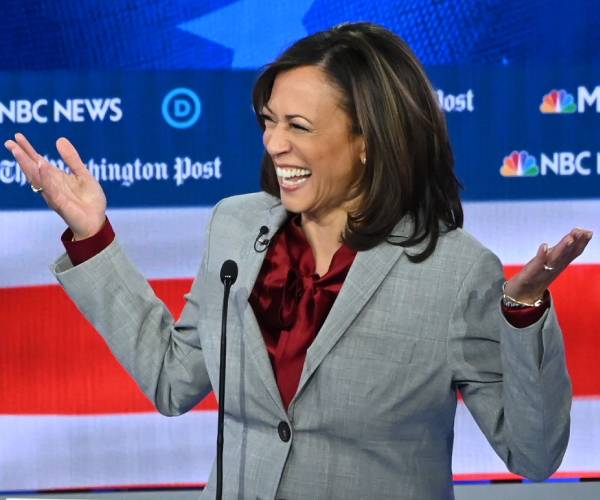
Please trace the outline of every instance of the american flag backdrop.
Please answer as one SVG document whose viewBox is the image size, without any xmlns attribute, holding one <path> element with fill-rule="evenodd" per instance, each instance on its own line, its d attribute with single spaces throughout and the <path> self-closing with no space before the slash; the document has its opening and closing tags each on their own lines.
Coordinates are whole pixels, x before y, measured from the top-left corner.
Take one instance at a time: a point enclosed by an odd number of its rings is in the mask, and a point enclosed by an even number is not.
<svg viewBox="0 0 600 500">
<path fill-rule="evenodd" d="M 0 31 L 0 42 L 13 50 L 0 51 L 0 128 L 4 140 L 20 130 L 57 166 L 64 168 L 53 145 L 59 135 L 70 137 L 107 192 L 110 219 L 122 244 L 176 317 L 201 259 L 204 232 L 211 208 L 221 197 L 257 190 L 262 145 L 249 100 L 256 71 L 296 38 L 343 21 L 368 19 L 385 25 L 404 37 L 427 67 L 448 120 L 459 176 L 464 184 L 465 228 L 500 256 L 509 277 L 534 255 L 541 242 L 555 243 L 575 225 L 597 233 L 584 254 L 553 283 L 551 291 L 563 332 L 574 394 L 570 445 L 557 477 L 600 477 L 600 243 L 600 66 L 594 53 L 599 41 L 600 10 L 593 1 L 476 2 L 384 1 L 370 3 L 309 0 L 273 3 L 267 10 L 259 0 L 191 2 L 112 2 L 22 1 L 4 1 L 9 25 Z M 157 486 L 193 486 L 205 483 L 213 461 L 216 441 L 216 402 L 212 396 L 186 415 L 170 419 L 159 415 L 56 283 L 48 267 L 63 251 L 59 238 L 65 224 L 29 188 L 7 151 L 0 156 L 0 491 Z M 510 477 L 462 404 L 458 404 L 453 471 L 458 481 Z"/>
</svg>

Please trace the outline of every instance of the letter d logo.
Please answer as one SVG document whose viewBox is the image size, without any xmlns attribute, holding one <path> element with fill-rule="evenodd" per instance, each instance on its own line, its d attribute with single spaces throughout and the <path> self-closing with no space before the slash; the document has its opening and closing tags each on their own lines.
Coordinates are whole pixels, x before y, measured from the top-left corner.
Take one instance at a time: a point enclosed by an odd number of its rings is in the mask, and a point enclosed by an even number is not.
<svg viewBox="0 0 600 500">
<path fill-rule="evenodd" d="M 200 117 L 202 109 L 201 101 L 195 92 L 186 88 L 177 88 L 170 91 L 164 98 L 162 102 L 162 114 L 164 119 L 170 126 L 180 129 L 185 129 L 194 125 Z"/>
</svg>

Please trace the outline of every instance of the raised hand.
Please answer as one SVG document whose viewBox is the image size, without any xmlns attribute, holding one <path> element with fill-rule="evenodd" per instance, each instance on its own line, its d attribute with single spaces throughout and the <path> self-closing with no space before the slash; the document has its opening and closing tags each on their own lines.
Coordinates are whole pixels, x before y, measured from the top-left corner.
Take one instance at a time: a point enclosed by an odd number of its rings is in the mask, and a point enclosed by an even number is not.
<svg viewBox="0 0 600 500">
<path fill-rule="evenodd" d="M 551 248 L 544 244 L 540 246 L 535 257 L 529 261 L 521 271 L 506 283 L 505 293 L 509 296 L 526 303 L 532 303 L 541 298 L 548 287 L 565 268 L 577 257 L 582 253 L 592 237 L 592 231 L 576 228 L 563 237 L 558 244 Z"/>
<path fill-rule="evenodd" d="M 58 139 L 56 143 L 57 150 L 73 175 L 69 175 L 52 165 L 40 155 L 36 151 L 23 134 L 17 133 L 14 140 L 7 140 L 4 145 L 11 153 L 25 174 L 33 189 L 43 196 L 47 204 L 61 216 L 73 232 L 75 239 L 83 239 L 93 235 L 100 230 L 105 221 L 106 197 L 99 183 L 86 168 L 74 146 L 65 138 Z"/>
</svg>

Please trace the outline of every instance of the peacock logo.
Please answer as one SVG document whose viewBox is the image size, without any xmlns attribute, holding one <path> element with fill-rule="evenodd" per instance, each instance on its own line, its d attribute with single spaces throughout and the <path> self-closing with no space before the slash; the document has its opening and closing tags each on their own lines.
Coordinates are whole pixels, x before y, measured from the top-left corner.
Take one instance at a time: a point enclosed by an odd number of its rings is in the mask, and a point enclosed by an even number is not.
<svg viewBox="0 0 600 500">
<path fill-rule="evenodd" d="M 574 96 L 563 89 L 559 90 L 554 89 L 544 96 L 540 108 L 540 112 L 547 114 L 564 114 L 575 113 L 577 110 L 577 106 L 574 99 Z"/>
<path fill-rule="evenodd" d="M 526 151 L 513 151 L 512 153 L 504 158 L 502 167 L 500 168 L 500 172 L 503 177 L 533 177 L 539 175 L 539 168 L 535 158 Z"/>
</svg>

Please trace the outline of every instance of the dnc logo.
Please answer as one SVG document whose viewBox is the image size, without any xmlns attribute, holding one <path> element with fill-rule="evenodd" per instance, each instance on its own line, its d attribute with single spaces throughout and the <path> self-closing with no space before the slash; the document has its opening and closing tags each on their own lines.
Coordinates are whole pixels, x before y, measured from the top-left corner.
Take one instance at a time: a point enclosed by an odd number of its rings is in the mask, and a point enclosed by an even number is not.
<svg viewBox="0 0 600 500">
<path fill-rule="evenodd" d="M 539 175 L 539 168 L 536 163 L 536 159 L 525 151 L 513 151 L 512 153 L 504 158 L 502 167 L 500 168 L 500 172 L 503 177 L 533 177 Z"/>
<path fill-rule="evenodd" d="M 556 90 L 552 89 L 550 93 L 546 94 L 543 98 L 542 104 L 540 106 L 540 111 L 543 113 L 574 113 L 577 109 L 573 95 L 568 93 L 564 90 Z"/>
<path fill-rule="evenodd" d="M 177 88 L 170 91 L 164 98 L 162 102 L 162 114 L 165 121 L 172 127 L 179 129 L 185 129 L 194 125 L 200 117 L 202 109 L 202 104 L 197 94 L 191 90 L 186 88 Z"/>
</svg>

